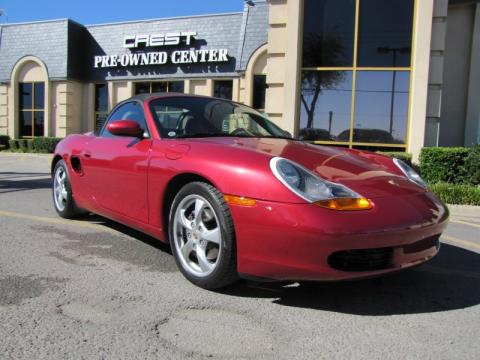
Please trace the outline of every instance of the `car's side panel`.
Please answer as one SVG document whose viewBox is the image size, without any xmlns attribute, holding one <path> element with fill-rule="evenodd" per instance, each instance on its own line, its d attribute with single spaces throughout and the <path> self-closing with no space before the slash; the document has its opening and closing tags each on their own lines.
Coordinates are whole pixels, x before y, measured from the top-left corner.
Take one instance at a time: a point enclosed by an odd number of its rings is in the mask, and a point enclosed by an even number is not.
<svg viewBox="0 0 480 360">
<path fill-rule="evenodd" d="M 147 185 L 148 159 L 151 143 L 150 139 L 141 140 L 133 137 L 120 137 L 102 138 L 91 138 L 83 150 L 82 155 L 83 178 L 91 197 L 91 202 L 109 212 L 126 216 L 141 222 L 148 223 L 148 193 Z"/>
<path fill-rule="evenodd" d="M 66 138 L 59 143 L 56 148 L 55 155 L 61 157 L 66 163 L 73 192 L 73 196 L 77 205 L 84 209 L 93 211 L 94 204 L 92 203 L 91 190 L 85 180 L 83 169 L 77 170 L 72 167 L 72 159 L 81 159 L 83 151 L 92 137 L 89 133 L 89 135 L 72 135 Z"/>
</svg>

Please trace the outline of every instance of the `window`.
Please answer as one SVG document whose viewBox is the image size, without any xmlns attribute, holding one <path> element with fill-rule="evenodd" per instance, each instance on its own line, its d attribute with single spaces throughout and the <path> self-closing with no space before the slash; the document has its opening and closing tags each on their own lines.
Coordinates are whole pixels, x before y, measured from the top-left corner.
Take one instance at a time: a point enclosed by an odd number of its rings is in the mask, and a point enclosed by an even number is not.
<svg viewBox="0 0 480 360">
<path fill-rule="evenodd" d="M 358 67 L 409 67 L 411 59 L 411 45 L 413 25 L 414 0 L 360 0 L 360 19 L 358 41 Z"/>
<path fill-rule="evenodd" d="M 19 134 L 20 138 L 38 137 L 44 136 L 44 115 L 45 111 L 44 107 L 45 103 L 45 86 L 43 82 L 27 82 L 23 83 L 19 83 Z"/>
<path fill-rule="evenodd" d="M 171 92 L 184 93 L 184 81 L 164 81 L 162 82 L 141 82 L 135 83 L 135 95 L 139 94 L 148 93 L 167 92 Z"/>
<path fill-rule="evenodd" d="M 218 80 L 214 81 L 214 97 L 232 100 L 233 90 L 233 80 Z"/>
<path fill-rule="evenodd" d="M 303 67 L 330 67 L 353 66 L 353 62 L 355 23 L 355 0 L 318 0 L 310 1 L 306 0 L 304 9 L 305 13 L 303 49 Z"/>
<path fill-rule="evenodd" d="M 123 120 L 132 120 L 138 123 L 141 129 L 147 131 L 147 126 L 145 120 L 144 113 L 141 104 L 137 102 L 128 102 L 117 107 L 111 114 L 108 120 L 108 122 L 118 121 Z M 107 129 L 107 127 L 104 127 L 101 136 L 104 137 L 114 137 Z"/>
<path fill-rule="evenodd" d="M 363 143 L 405 144 L 408 114 L 408 104 L 410 80 L 410 76 L 409 72 L 394 71 L 359 71 L 357 75 L 356 87 L 355 110 L 355 121 L 353 135 L 353 141 Z"/>
<path fill-rule="evenodd" d="M 356 147 L 405 149 L 407 145 L 408 114 L 410 93 L 411 53 L 413 32 L 414 0 L 305 0 L 304 15 L 303 63 L 300 110 L 300 138 L 320 143 Z"/>
<path fill-rule="evenodd" d="M 103 126 L 107 118 L 108 114 L 108 84 L 95 84 L 95 112 L 94 116 L 95 120 L 95 131 L 99 131 Z"/>
<path fill-rule="evenodd" d="M 254 75 L 253 100 L 253 108 L 262 111 L 265 109 L 265 101 L 267 84 L 266 83 L 266 75 Z"/>
<path fill-rule="evenodd" d="M 351 116 L 352 71 L 303 71 L 302 81 L 301 100 L 302 104 L 301 113 L 301 130 L 299 134 L 299 139 L 313 141 L 317 140 L 328 141 L 336 141 L 339 134 L 345 131 L 349 132 Z M 349 141 L 348 138 L 341 141 Z"/>
</svg>

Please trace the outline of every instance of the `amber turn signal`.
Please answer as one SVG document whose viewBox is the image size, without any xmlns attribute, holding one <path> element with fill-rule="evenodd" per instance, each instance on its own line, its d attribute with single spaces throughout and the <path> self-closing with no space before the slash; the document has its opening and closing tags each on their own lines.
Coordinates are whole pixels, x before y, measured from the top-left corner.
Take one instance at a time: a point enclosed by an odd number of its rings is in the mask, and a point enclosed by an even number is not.
<svg viewBox="0 0 480 360">
<path fill-rule="evenodd" d="M 251 207 L 256 205 L 256 200 L 254 199 L 243 197 L 231 195 L 224 195 L 224 198 L 225 202 L 231 205 L 235 205 L 247 207 Z"/>
<path fill-rule="evenodd" d="M 373 208 L 373 205 L 371 201 L 365 198 L 337 198 L 333 199 L 318 201 L 314 203 L 318 206 L 326 208 L 333 210 L 346 211 L 367 210 Z"/>
</svg>

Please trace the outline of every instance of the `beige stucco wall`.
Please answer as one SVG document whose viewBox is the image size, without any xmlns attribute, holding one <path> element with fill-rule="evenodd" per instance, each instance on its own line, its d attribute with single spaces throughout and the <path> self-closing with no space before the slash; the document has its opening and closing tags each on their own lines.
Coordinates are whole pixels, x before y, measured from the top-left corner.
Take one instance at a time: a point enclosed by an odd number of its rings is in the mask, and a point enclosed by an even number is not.
<svg viewBox="0 0 480 360">
<path fill-rule="evenodd" d="M 4 84 L 3 84 L 1 85 L 0 86 L 0 135 L 7 135 L 9 134 L 8 129 L 8 116 L 9 102 L 9 98 L 8 94 L 9 90 L 8 85 Z"/>
<path fill-rule="evenodd" d="M 424 145 L 426 122 L 426 114 L 428 90 L 430 51 L 434 0 L 416 0 L 416 13 L 414 27 L 415 31 L 413 39 L 413 70 L 411 74 L 411 84 L 410 107 L 409 111 L 410 115 L 410 122 L 408 130 L 408 146 L 407 151 L 413 154 L 414 161 L 417 161 L 421 149 Z"/>
<path fill-rule="evenodd" d="M 253 80 L 255 75 L 267 75 L 268 72 L 267 67 L 267 44 L 259 48 L 254 52 L 250 58 L 245 72 L 239 80 L 239 101 L 249 106 L 253 106 L 253 90 L 254 84 Z"/>
<path fill-rule="evenodd" d="M 53 136 L 60 137 L 64 137 L 70 134 L 76 133 L 80 133 L 84 130 L 83 117 L 85 110 L 83 106 L 84 86 L 82 83 L 71 81 L 60 81 L 58 82 L 52 82 L 52 124 L 54 129 Z"/>
<path fill-rule="evenodd" d="M 296 130 L 299 119 L 300 63 L 301 59 L 301 39 L 303 35 L 302 27 L 303 21 L 303 0 L 271 0 L 269 11 L 269 25 L 267 55 L 267 82 L 268 86 L 266 94 L 266 111 L 271 119 L 284 129 L 294 134 Z"/>
<path fill-rule="evenodd" d="M 189 93 L 191 94 L 208 96 L 212 96 L 213 92 L 213 81 L 210 79 L 203 79 L 199 80 L 190 80 L 190 86 Z"/>
<path fill-rule="evenodd" d="M 133 88 L 133 83 L 128 81 L 129 82 L 113 82 L 112 85 L 113 95 L 113 99 L 114 105 L 133 96 L 134 89 Z"/>
<path fill-rule="evenodd" d="M 83 92 L 82 102 L 82 106 L 84 110 L 82 116 L 82 133 L 95 130 L 94 106 L 95 100 L 95 84 L 91 83 L 87 83 L 89 84 L 84 84 L 82 92 Z"/>
</svg>

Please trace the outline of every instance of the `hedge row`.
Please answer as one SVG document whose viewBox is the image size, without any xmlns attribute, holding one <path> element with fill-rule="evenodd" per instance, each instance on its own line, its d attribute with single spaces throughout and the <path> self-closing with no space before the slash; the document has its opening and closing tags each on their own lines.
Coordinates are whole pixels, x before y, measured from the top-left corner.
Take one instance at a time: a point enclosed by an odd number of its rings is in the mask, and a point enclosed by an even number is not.
<svg viewBox="0 0 480 360">
<path fill-rule="evenodd" d="M 61 138 L 47 137 L 40 137 L 32 139 L 14 139 L 8 141 L 9 148 L 14 151 L 25 152 L 48 153 L 53 153 L 57 144 L 62 140 Z"/>
<path fill-rule="evenodd" d="M 436 194 L 443 202 L 450 204 L 469 205 L 473 205 L 480 206 L 480 187 L 476 186 L 457 184 L 439 183 L 429 185 L 432 192 Z"/>
<path fill-rule="evenodd" d="M 420 172 L 422 177 L 429 183 L 440 183 L 440 182 L 453 184 L 480 185 L 480 144 L 470 148 L 451 147 L 427 148 L 422 148 L 420 155 Z"/>
</svg>

